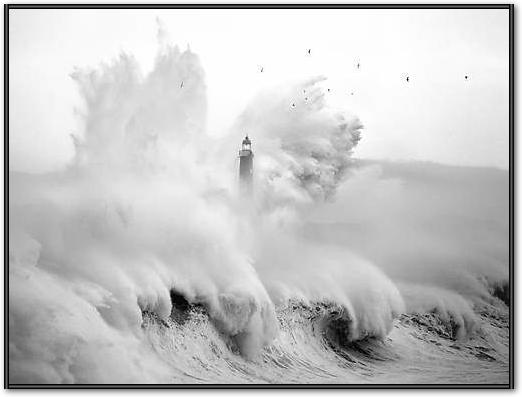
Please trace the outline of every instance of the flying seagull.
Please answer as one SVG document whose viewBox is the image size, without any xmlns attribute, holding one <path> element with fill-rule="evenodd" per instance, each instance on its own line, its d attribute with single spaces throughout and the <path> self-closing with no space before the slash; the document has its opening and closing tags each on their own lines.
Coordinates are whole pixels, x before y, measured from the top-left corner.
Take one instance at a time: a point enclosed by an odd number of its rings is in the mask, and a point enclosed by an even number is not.
<svg viewBox="0 0 522 397">
<path fill-rule="evenodd" d="M 465 75 L 465 80 L 468 80 L 468 75 Z"/>
<path fill-rule="evenodd" d="M 357 69 L 360 69 L 360 63 L 357 63 Z"/>
<path fill-rule="evenodd" d="M 182 81 L 180 85 L 180 88 L 183 88 L 184 82 Z"/>
<path fill-rule="evenodd" d="M 407 82 L 409 82 L 409 76 L 407 76 L 406 79 Z"/>
<path fill-rule="evenodd" d="M 264 67 L 261 67 L 260 72 L 262 73 L 264 71 Z"/>
<path fill-rule="evenodd" d="M 309 50 L 307 51 L 310 56 L 311 54 L 311 49 L 307 49 Z"/>
<path fill-rule="evenodd" d="M 330 92 L 330 88 L 328 88 L 327 91 Z"/>
</svg>

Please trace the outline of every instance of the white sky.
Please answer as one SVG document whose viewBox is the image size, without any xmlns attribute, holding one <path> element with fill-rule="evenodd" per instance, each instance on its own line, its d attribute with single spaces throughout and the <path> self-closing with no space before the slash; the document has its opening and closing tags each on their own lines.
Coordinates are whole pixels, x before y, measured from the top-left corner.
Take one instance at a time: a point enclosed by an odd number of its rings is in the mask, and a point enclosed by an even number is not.
<svg viewBox="0 0 522 397">
<path fill-rule="evenodd" d="M 61 167 L 72 157 L 73 149 L 69 134 L 81 129 L 73 108 L 81 103 L 69 74 L 75 66 L 95 66 L 116 56 L 122 51 L 134 54 L 146 72 L 151 69 L 157 48 L 156 17 L 160 18 L 173 43 L 183 48 L 189 43 L 193 51 L 199 54 L 206 71 L 209 101 L 209 131 L 218 134 L 229 127 L 252 95 L 263 87 L 321 74 L 327 76 L 332 106 L 344 108 L 359 116 L 365 126 L 364 135 L 355 155 L 362 158 L 415 159 L 462 165 L 481 165 L 507 168 L 509 144 L 509 47 L 508 10 L 10 10 L 10 131 L 10 169 L 37 172 L 49 171 Z M 306 56 L 306 48 L 312 48 L 312 57 Z M 403 81 L 407 73 L 411 83 Z M 361 69 L 354 67 L 359 60 Z"/>
</svg>

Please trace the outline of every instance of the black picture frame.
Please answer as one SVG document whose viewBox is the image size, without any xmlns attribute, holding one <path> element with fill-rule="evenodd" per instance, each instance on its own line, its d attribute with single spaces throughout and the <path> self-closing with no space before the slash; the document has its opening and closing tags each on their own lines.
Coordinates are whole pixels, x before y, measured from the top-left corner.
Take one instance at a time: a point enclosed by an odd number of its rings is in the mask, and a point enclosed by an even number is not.
<svg viewBox="0 0 522 397">
<path fill-rule="evenodd" d="M 513 4 L 132 4 L 4 4 L 4 389 L 514 389 L 514 385 L 515 308 L 514 293 L 515 283 L 514 272 L 515 250 L 514 244 L 515 232 L 515 135 L 514 104 L 515 64 L 514 41 L 515 24 Z M 98 9 L 102 10 L 115 9 L 283 9 L 433 9 L 509 9 L 509 295 L 510 299 L 509 314 L 509 384 L 503 384 L 66 384 L 14 384 L 9 382 L 9 220 L 9 11 L 18 9 Z"/>
</svg>

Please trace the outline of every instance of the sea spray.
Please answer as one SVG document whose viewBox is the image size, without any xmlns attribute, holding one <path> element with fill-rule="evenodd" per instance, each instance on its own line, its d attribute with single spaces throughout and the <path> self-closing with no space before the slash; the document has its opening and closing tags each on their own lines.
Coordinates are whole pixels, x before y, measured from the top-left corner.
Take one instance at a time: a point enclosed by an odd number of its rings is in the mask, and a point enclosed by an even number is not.
<svg viewBox="0 0 522 397">
<path fill-rule="evenodd" d="M 267 90 L 247 105 L 225 137 L 209 138 L 206 119 L 207 103 L 203 68 L 196 53 L 162 43 L 153 70 L 145 76 L 131 55 L 124 55 L 96 69 L 77 69 L 72 75 L 83 95 L 83 130 L 75 133 L 75 160 L 63 171 L 41 176 L 10 173 L 9 199 L 10 333 L 10 381 L 24 383 L 264 381 L 304 381 L 292 368 L 307 368 L 313 379 L 361 381 L 368 356 L 347 359 L 347 353 L 331 349 L 333 343 L 345 349 L 358 342 L 370 340 L 370 349 L 385 357 L 396 357 L 386 340 L 401 314 L 439 311 L 441 318 L 460 324 L 458 337 L 474 331 L 480 322 L 472 308 L 483 299 L 496 302 L 481 279 L 504 282 L 507 274 L 502 241 L 507 219 L 492 224 L 485 208 L 504 213 L 494 195 L 483 194 L 472 206 L 464 206 L 468 197 L 452 186 L 444 185 L 452 179 L 445 173 L 438 182 L 447 200 L 440 202 L 423 193 L 422 180 L 403 171 L 385 176 L 379 165 L 357 163 L 351 156 L 363 131 L 361 121 L 346 112 L 330 108 L 317 78 Z M 227 160 L 246 131 L 251 135 L 256 152 L 254 200 L 246 203 L 236 195 L 236 171 Z M 441 215 L 450 209 L 466 213 L 465 227 L 488 236 L 484 250 L 456 234 L 445 240 L 436 229 L 423 227 L 406 215 L 413 208 L 428 225 L 447 226 Z M 504 183 L 504 175 L 469 174 L 479 192 Z M 182 296 L 190 309 L 181 323 L 173 316 L 175 294 Z M 423 248 L 420 257 L 413 256 L 409 238 Z M 312 366 L 313 361 L 331 365 L 324 373 Z M 283 366 L 294 377 L 286 379 L 277 369 Z M 310 321 L 307 326 L 293 330 L 292 324 Z M 318 318 L 310 310 L 325 304 Z M 439 252 L 453 254 L 441 258 Z"/>
</svg>

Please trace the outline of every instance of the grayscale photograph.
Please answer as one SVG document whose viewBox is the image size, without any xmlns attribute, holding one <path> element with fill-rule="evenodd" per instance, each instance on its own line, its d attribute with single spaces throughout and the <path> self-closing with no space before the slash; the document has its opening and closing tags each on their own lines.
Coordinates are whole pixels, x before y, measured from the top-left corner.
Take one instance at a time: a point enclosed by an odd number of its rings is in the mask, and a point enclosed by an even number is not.
<svg viewBox="0 0 522 397">
<path fill-rule="evenodd" d="M 512 387 L 512 202 L 512 6 L 367 7 L 239 6 L 46 6 L 14 5 L 5 6 L 5 350 L 5 387 L 239 387 Z"/>
</svg>

